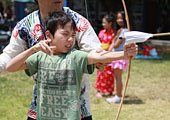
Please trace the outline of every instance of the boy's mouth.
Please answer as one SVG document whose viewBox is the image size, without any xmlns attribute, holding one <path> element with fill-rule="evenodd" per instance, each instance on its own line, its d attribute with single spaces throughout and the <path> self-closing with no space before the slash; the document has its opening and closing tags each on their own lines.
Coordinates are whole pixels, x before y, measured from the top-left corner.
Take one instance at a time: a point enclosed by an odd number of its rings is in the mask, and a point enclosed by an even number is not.
<svg viewBox="0 0 170 120">
<path fill-rule="evenodd" d="M 73 46 L 71 44 L 67 44 L 66 46 L 65 44 L 65 47 L 70 48 Z"/>
</svg>

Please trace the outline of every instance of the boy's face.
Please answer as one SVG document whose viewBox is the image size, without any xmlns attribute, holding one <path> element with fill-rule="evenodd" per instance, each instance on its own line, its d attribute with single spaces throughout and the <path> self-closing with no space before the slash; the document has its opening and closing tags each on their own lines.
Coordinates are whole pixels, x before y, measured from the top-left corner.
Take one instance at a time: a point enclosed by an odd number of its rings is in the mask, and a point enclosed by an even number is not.
<svg viewBox="0 0 170 120">
<path fill-rule="evenodd" d="M 52 52 L 54 52 L 54 55 L 58 55 L 62 54 L 67 53 L 73 48 L 75 43 L 76 31 L 73 31 L 72 26 L 71 28 L 71 23 L 69 23 L 71 22 L 67 23 L 64 27 L 63 29 L 60 25 L 56 31 L 55 32 L 53 37 L 51 33 L 49 38 L 47 35 L 47 39 L 51 39 L 52 42 L 49 44 L 52 46 L 56 46 L 56 50 Z"/>
</svg>

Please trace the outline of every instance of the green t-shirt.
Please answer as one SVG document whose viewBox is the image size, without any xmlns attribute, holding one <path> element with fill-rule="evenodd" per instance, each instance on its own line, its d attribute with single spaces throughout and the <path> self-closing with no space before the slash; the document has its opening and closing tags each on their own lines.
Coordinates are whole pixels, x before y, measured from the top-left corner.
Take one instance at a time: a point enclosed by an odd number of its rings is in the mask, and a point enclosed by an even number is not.
<svg viewBox="0 0 170 120">
<path fill-rule="evenodd" d="M 73 50 L 68 53 L 69 54 L 58 55 L 60 56 L 54 55 L 50 56 L 42 52 L 35 53 L 26 60 L 26 63 L 28 67 L 28 73 L 31 75 L 38 73 L 37 88 L 37 114 L 36 119 L 39 120 L 80 120 L 81 118 L 80 101 L 80 93 L 81 89 L 80 87 L 83 73 L 88 73 L 89 66 L 87 64 L 87 55 L 88 53 L 73 49 Z M 92 71 L 93 69 L 93 65 L 90 65 L 91 69 Z"/>
</svg>

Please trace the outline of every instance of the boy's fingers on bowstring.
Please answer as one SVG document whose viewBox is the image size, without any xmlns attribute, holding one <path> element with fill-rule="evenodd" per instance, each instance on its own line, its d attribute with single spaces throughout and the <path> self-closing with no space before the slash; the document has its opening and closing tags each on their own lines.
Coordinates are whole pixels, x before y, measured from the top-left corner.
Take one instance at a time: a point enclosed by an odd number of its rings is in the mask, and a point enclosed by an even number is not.
<svg viewBox="0 0 170 120">
<path fill-rule="evenodd" d="M 39 43 L 40 47 L 40 50 L 46 53 L 46 49 L 42 42 Z"/>
<path fill-rule="evenodd" d="M 49 55 L 52 55 L 52 51 L 48 45 L 47 43 L 49 43 L 49 41 L 45 42 L 47 41 L 43 41 L 42 43 L 41 41 L 40 47 L 41 45 L 41 50 L 45 53 Z"/>
<path fill-rule="evenodd" d="M 56 50 L 56 46 L 49 46 L 51 50 Z"/>
<path fill-rule="evenodd" d="M 54 52 L 52 51 L 56 50 L 56 46 L 49 46 L 52 52 L 51 54 L 52 56 Z"/>
<path fill-rule="evenodd" d="M 46 44 L 53 42 L 49 39 L 48 39 L 44 41 Z"/>
<path fill-rule="evenodd" d="M 49 45 L 46 46 L 50 55 L 53 55 L 53 50 L 56 50 L 56 46 L 47 46 Z M 47 44 L 48 44 L 52 42 L 52 41 L 48 39 L 44 42 Z"/>
</svg>

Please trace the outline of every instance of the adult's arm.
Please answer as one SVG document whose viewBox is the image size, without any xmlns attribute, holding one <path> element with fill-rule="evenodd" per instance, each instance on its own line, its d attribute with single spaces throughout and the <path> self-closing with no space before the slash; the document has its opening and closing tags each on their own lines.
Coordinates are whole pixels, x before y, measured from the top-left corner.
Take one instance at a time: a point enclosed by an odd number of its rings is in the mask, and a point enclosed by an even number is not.
<svg viewBox="0 0 170 120">
<path fill-rule="evenodd" d="M 12 35 L 10 39 L 10 43 L 7 45 L 3 51 L 3 52 L 0 56 L 0 73 L 6 72 L 6 66 L 9 61 L 14 57 L 20 53 L 27 49 L 27 43 L 18 36 L 20 35 L 17 35 L 17 31 L 15 28 L 12 33 Z"/>
<path fill-rule="evenodd" d="M 88 24 L 88 28 L 83 31 L 79 32 L 78 32 L 77 36 L 78 40 L 78 45 L 80 49 L 81 50 L 87 52 L 96 51 L 97 49 L 101 49 L 101 45 L 100 41 L 97 36 L 94 30 L 88 21 L 86 21 Z"/>
</svg>

